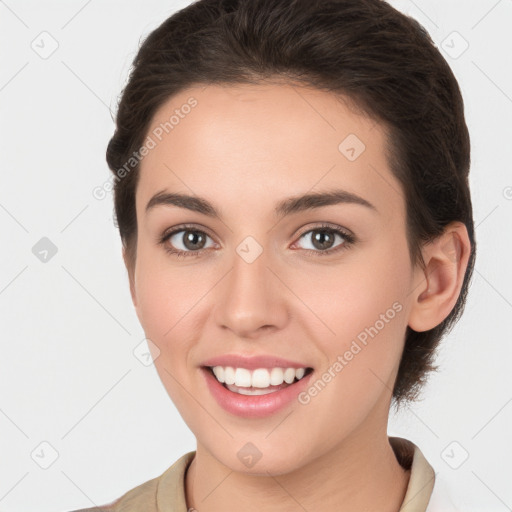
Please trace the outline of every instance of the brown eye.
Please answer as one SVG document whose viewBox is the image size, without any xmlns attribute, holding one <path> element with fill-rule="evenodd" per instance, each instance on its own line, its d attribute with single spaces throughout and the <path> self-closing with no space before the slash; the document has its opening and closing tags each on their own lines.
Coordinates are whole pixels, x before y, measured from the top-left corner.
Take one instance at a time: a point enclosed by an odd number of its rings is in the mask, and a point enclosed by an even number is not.
<svg viewBox="0 0 512 512">
<path fill-rule="evenodd" d="M 182 251 L 182 250 L 189 251 L 196 251 L 204 249 L 207 241 L 208 236 L 203 232 L 195 230 L 180 230 L 169 235 L 168 240 L 177 250 Z"/>
<path fill-rule="evenodd" d="M 182 237 L 182 241 L 184 245 L 187 249 L 192 250 L 202 249 L 205 243 L 205 237 L 203 233 L 196 231 L 185 231 Z"/>
<path fill-rule="evenodd" d="M 325 255 L 332 254 L 337 251 L 346 249 L 352 245 L 355 241 L 355 237 L 341 229 L 334 228 L 329 226 L 321 226 L 305 232 L 300 236 L 300 240 L 305 240 L 310 242 L 310 247 L 301 247 L 317 255 Z M 335 244 L 338 238 L 339 243 Z"/>
<path fill-rule="evenodd" d="M 203 250 L 214 245 L 213 240 L 203 231 L 197 229 L 187 228 L 182 226 L 181 229 L 176 229 L 163 235 L 159 240 L 159 243 L 163 245 L 166 251 L 171 254 L 178 257 L 187 256 L 198 256 L 202 254 Z M 212 244 L 206 246 L 208 239 L 212 240 Z"/>
<path fill-rule="evenodd" d="M 312 230 L 313 235 L 311 239 L 314 246 L 318 249 L 330 249 L 334 242 L 335 238 L 334 233 L 324 230 Z"/>
</svg>

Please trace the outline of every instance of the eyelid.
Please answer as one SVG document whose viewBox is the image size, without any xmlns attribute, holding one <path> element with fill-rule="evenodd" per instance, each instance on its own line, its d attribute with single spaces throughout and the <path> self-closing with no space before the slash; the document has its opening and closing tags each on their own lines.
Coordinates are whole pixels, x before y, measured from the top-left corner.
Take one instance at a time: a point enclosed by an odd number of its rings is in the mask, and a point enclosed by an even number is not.
<svg viewBox="0 0 512 512">
<path fill-rule="evenodd" d="M 163 239 L 167 239 L 178 232 L 183 231 L 188 231 L 186 230 L 194 231 L 203 232 L 209 236 L 210 238 L 215 239 L 215 237 L 208 228 L 194 224 L 180 224 L 167 229 L 160 235 L 157 236 L 158 241 L 162 241 Z"/>
<path fill-rule="evenodd" d="M 298 235 L 297 234 L 298 238 L 302 237 L 305 234 L 311 231 L 320 230 L 322 229 L 329 230 L 339 231 L 348 237 L 355 238 L 355 235 L 348 229 L 336 224 L 327 223 L 323 222 L 318 225 L 307 227 L 300 231 Z"/>
</svg>

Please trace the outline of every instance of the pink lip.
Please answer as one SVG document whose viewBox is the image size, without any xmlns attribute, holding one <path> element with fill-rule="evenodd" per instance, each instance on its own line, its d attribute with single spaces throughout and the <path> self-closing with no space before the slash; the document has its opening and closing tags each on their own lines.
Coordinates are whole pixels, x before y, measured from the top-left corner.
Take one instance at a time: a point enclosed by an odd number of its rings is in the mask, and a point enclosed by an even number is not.
<svg viewBox="0 0 512 512">
<path fill-rule="evenodd" d="M 254 370 L 260 368 L 272 368 L 276 367 L 285 368 L 308 368 L 308 365 L 299 362 L 283 359 L 276 356 L 267 355 L 251 356 L 245 356 L 237 354 L 228 354 L 211 358 L 203 362 L 201 366 L 209 366 L 207 367 L 221 366 L 225 367 L 229 366 L 235 368 L 244 368 L 250 370 Z"/>
<path fill-rule="evenodd" d="M 204 376 L 209 390 L 217 402 L 223 409 L 232 414 L 248 418 L 261 418 L 272 414 L 285 407 L 297 399 L 298 395 L 306 389 L 314 372 L 309 373 L 300 380 L 277 391 L 263 395 L 242 395 L 228 390 L 223 384 L 219 383 L 213 374 L 210 369 L 204 367 L 200 369 Z M 279 360 L 280 365 L 284 360 Z"/>
</svg>

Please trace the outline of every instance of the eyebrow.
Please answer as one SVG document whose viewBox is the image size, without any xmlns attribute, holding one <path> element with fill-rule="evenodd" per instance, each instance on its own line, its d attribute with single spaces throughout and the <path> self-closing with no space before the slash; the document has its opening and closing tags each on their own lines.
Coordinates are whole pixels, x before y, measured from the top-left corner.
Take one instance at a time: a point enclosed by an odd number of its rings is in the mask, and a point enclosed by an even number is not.
<svg viewBox="0 0 512 512">
<path fill-rule="evenodd" d="M 378 214 L 377 208 L 370 202 L 354 193 L 339 189 L 335 189 L 325 192 L 319 192 L 290 197 L 279 202 L 274 209 L 274 214 L 279 217 L 336 204 L 354 204 L 363 206 Z M 146 213 L 157 206 L 164 205 L 171 205 L 186 209 L 214 218 L 220 219 L 221 216 L 218 210 L 207 200 L 203 198 L 186 194 L 170 193 L 164 190 L 154 195 L 147 204 L 145 209 Z"/>
</svg>

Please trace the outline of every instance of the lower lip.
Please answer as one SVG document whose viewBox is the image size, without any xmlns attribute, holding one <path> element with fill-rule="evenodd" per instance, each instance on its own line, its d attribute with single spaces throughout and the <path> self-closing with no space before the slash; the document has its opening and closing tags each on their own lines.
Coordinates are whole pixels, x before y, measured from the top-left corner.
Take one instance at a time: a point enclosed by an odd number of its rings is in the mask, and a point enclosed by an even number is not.
<svg viewBox="0 0 512 512">
<path fill-rule="evenodd" d="M 280 390 L 262 395 L 242 395 L 228 390 L 223 384 L 219 383 L 212 373 L 205 368 L 201 368 L 206 380 L 209 389 L 219 405 L 228 412 L 238 416 L 247 417 L 259 418 L 268 416 L 282 409 L 291 403 L 307 386 L 313 371 L 298 381 Z"/>
</svg>

